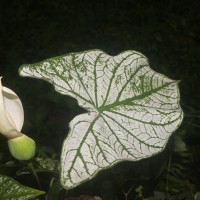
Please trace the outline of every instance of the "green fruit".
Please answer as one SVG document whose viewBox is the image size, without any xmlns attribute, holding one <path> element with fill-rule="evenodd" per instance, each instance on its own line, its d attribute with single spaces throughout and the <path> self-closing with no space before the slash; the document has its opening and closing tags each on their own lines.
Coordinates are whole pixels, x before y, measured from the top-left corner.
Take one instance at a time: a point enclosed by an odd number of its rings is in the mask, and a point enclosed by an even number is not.
<svg viewBox="0 0 200 200">
<path fill-rule="evenodd" d="M 11 139 L 8 140 L 8 144 L 10 152 L 12 155 L 14 157 L 19 160 L 28 160 L 35 156 L 35 152 L 36 146 L 34 140 L 33 140 L 29 137 L 23 134 L 22 136 Z"/>
</svg>

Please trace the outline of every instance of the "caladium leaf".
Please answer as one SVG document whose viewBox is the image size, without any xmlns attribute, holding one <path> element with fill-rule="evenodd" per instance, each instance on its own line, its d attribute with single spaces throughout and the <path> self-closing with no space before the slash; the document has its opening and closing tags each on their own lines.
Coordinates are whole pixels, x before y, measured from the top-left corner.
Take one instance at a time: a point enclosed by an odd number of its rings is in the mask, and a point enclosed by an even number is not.
<svg viewBox="0 0 200 200">
<path fill-rule="evenodd" d="M 30 65 L 23 65 L 20 69 L 20 75 L 38 78 L 46 80 L 53 84 L 56 90 L 62 94 L 68 95 L 77 99 L 79 104 L 89 112 L 76 116 L 70 123 L 70 131 L 64 142 L 61 157 L 61 183 L 66 188 L 72 188 L 87 180 L 92 178 L 101 170 L 109 167 L 121 161 L 126 160 L 136 161 L 153 155 L 163 150 L 170 136 L 179 126 L 183 118 L 183 114 L 179 104 L 179 98 L 178 81 L 172 80 L 163 75 L 157 73 L 150 68 L 147 58 L 140 53 L 133 51 L 127 51 L 113 57 L 108 55 L 100 50 L 93 50 L 84 52 L 67 54 L 68 55 L 48 59 L 42 62 Z"/>
<path fill-rule="evenodd" d="M 45 193 L 45 192 L 28 187 L 22 185 L 13 179 L 7 176 L 1 175 L 0 176 L 0 199 L 5 200 L 27 200 L 31 198 L 33 198 L 37 196 Z"/>
</svg>

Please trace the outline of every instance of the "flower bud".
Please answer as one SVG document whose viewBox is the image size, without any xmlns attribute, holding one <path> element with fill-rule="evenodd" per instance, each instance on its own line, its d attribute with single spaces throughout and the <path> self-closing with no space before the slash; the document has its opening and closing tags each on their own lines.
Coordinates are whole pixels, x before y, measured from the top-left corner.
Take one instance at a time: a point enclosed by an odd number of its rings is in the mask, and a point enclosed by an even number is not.
<svg viewBox="0 0 200 200">
<path fill-rule="evenodd" d="M 14 138 L 8 140 L 8 144 L 10 152 L 12 155 L 14 157 L 19 160 L 28 160 L 35 156 L 35 150 L 36 146 L 34 140 L 33 140 L 29 137 L 23 134 L 22 135 L 22 136 Z"/>
</svg>

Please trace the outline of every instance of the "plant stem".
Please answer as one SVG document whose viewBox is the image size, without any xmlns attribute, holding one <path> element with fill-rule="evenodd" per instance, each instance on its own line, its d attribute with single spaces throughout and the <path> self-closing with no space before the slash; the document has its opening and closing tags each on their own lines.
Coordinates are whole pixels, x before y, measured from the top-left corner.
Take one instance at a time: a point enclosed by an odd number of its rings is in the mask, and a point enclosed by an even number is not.
<svg viewBox="0 0 200 200">
<path fill-rule="evenodd" d="M 39 178 L 35 169 L 32 162 L 29 162 L 27 165 L 31 172 L 35 178 L 40 189 L 43 190 L 42 186 L 41 186 Z M 46 199 L 45 195 L 41 195 L 41 199 L 43 200 L 47 200 Z"/>
<path fill-rule="evenodd" d="M 169 161 L 167 169 L 167 176 L 166 183 L 166 187 L 167 197 L 169 194 L 169 190 L 168 186 L 169 182 L 169 174 L 171 163 L 171 153 L 170 151 L 169 160 Z"/>
</svg>

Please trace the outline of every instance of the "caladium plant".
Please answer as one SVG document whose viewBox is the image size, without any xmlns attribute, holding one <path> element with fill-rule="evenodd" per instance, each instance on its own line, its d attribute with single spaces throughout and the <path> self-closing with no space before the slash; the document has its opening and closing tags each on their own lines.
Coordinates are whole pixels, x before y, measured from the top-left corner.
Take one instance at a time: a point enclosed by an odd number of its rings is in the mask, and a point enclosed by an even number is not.
<svg viewBox="0 0 200 200">
<path fill-rule="evenodd" d="M 22 65 L 19 71 L 21 76 L 25 76 L 43 79 L 53 84 L 55 88 L 59 93 L 73 97 L 77 100 L 79 105 L 87 110 L 88 112 L 75 117 L 69 124 L 70 130 L 63 144 L 61 159 L 61 182 L 64 188 L 72 188 L 94 177 L 99 171 L 112 166 L 117 163 L 124 160 L 136 161 L 157 154 L 163 150 L 170 136 L 180 125 L 183 117 L 183 113 L 179 103 L 179 96 L 178 81 L 172 80 L 163 75 L 156 72 L 150 68 L 147 58 L 143 55 L 135 51 L 125 51 L 116 56 L 110 56 L 100 50 L 93 50 L 89 51 L 72 53 L 66 55 L 48 59 L 35 64 Z"/>
</svg>

